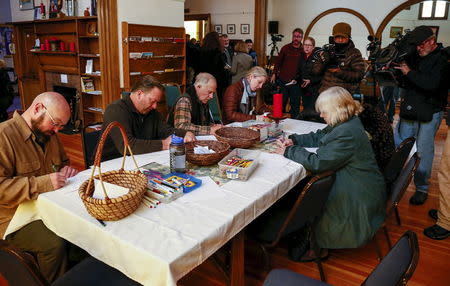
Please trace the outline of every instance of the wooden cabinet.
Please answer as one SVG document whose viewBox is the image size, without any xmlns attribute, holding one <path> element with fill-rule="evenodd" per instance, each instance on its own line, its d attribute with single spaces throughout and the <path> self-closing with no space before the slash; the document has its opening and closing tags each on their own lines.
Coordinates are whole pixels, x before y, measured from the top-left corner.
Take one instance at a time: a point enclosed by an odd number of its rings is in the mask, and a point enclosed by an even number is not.
<svg viewBox="0 0 450 286">
<path fill-rule="evenodd" d="M 150 75 L 156 78 L 162 83 L 177 83 L 183 92 L 185 88 L 186 75 L 185 27 L 169 27 L 146 25 L 130 24 L 126 22 L 122 22 L 122 40 L 124 87 L 125 90 L 129 91 L 135 82 L 144 75 Z M 158 109 L 165 109 L 165 102 L 161 102 Z"/>
<path fill-rule="evenodd" d="M 84 125 L 103 120 L 103 112 L 109 102 L 102 94 L 103 86 L 101 67 L 101 57 L 100 44 L 101 36 L 98 31 L 98 23 L 96 15 L 91 17 L 68 17 L 55 19 L 41 20 L 31 22 L 34 29 L 33 41 L 39 38 L 40 46 L 27 49 L 38 59 L 39 65 L 39 75 L 41 88 L 41 92 L 51 89 L 54 84 L 48 73 L 59 74 L 68 74 L 71 80 L 75 75 L 78 79 L 65 84 L 77 89 L 77 95 L 80 99 L 78 108 L 80 116 L 77 118 L 82 120 Z M 28 94 L 25 96 L 30 97 L 24 99 L 26 109 L 36 94 Z M 94 90 L 85 91 L 83 83 L 89 81 Z"/>
</svg>

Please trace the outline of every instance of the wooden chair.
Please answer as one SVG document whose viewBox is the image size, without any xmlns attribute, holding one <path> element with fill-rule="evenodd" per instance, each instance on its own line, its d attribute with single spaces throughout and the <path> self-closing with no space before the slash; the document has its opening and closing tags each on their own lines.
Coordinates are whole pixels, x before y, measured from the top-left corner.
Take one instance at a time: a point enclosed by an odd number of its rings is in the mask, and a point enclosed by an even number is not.
<svg viewBox="0 0 450 286">
<path fill-rule="evenodd" d="M 419 257 L 419 247 L 416 233 L 407 230 L 403 235 L 389 252 L 371 273 L 361 285 L 366 286 L 376 286 L 380 285 L 387 286 L 406 285 L 412 276 L 416 268 Z M 308 286 L 324 286 L 329 284 L 313 279 L 286 269 L 276 269 L 271 271 L 265 280 L 263 286 L 295 286 L 299 285 Z"/>
<path fill-rule="evenodd" d="M 75 266 L 70 270 L 51 284 L 47 282 L 39 270 L 39 268 L 33 256 L 27 253 L 21 251 L 4 240 L 0 240 L 0 276 L 4 278 L 2 282 L 6 281 L 6 286 L 24 285 L 31 286 L 48 286 L 46 285 L 59 286 L 94 285 L 99 286 L 105 285 L 112 286 L 136 286 L 140 284 L 130 279 L 117 270 L 92 257 L 87 258 Z"/>
<path fill-rule="evenodd" d="M 400 217 L 398 211 L 398 205 L 411 181 L 414 174 L 420 162 L 420 158 L 416 152 L 406 164 L 398 176 L 397 180 L 393 183 L 392 188 L 392 192 L 390 197 L 388 201 L 386 212 L 386 220 L 391 216 L 393 212 L 396 214 L 397 223 L 400 225 Z M 386 237 L 387 242 L 390 249 L 392 248 L 387 226 L 385 221 L 380 228 L 382 228 Z M 376 248 L 377 253 L 380 261 L 382 259 L 382 255 L 376 236 L 374 236 L 374 240 Z"/>
<path fill-rule="evenodd" d="M 297 199 L 291 209 L 280 208 L 281 212 L 277 210 L 272 212 L 269 209 L 266 215 L 255 221 L 255 224 L 250 226 L 249 231 L 252 231 L 249 234 L 259 242 L 264 254 L 266 269 L 270 264 L 270 257 L 267 249 L 275 247 L 282 238 L 304 227 L 309 228 L 310 235 L 309 240 L 311 247 L 317 258 L 315 261 L 317 263 L 322 281 L 326 280 L 321 263 L 320 254 L 320 250 L 316 242 L 313 230 L 319 218 L 323 212 L 323 209 L 335 180 L 335 173 L 330 171 L 314 176 L 299 193 Z"/>
<path fill-rule="evenodd" d="M 387 190 L 388 195 L 390 194 L 392 185 L 397 178 L 408 158 L 412 148 L 415 142 L 415 137 L 411 137 L 404 140 L 398 147 L 385 167 L 383 171 L 383 175 L 385 179 Z"/>
</svg>

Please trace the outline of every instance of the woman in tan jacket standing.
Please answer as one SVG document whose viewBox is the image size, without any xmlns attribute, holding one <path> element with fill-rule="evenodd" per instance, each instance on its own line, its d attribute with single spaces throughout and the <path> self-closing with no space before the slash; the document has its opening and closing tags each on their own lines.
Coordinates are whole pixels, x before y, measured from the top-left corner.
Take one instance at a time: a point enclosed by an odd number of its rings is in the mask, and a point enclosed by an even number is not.
<svg viewBox="0 0 450 286">
<path fill-rule="evenodd" d="M 248 71 L 252 68 L 253 64 L 253 60 L 251 56 L 248 54 L 248 50 L 247 46 L 244 41 L 240 40 L 242 41 L 237 42 L 234 48 L 235 52 L 235 54 L 233 58 L 231 70 L 232 80 L 232 84 L 233 84 L 242 79 Z"/>
</svg>

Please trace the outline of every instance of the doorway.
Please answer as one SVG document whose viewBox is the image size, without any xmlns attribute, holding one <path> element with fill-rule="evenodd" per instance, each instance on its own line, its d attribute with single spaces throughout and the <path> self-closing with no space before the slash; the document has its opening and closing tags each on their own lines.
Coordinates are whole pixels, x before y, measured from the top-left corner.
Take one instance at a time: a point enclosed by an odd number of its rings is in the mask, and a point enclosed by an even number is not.
<svg viewBox="0 0 450 286">
<path fill-rule="evenodd" d="M 191 38 L 195 38 L 198 42 L 201 42 L 205 35 L 211 31 L 211 18 L 210 14 L 193 14 L 191 15 L 185 15 L 184 23 L 185 31 L 186 29 L 186 34 L 189 34 Z"/>
</svg>

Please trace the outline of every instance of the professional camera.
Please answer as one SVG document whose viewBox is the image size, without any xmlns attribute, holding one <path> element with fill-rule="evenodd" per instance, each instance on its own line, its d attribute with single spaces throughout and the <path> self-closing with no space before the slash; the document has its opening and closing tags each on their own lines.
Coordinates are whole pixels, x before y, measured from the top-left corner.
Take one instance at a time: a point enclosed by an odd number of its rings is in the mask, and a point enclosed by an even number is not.
<svg viewBox="0 0 450 286">
<path fill-rule="evenodd" d="M 279 42 L 283 40 L 281 39 L 285 36 L 281 34 L 271 34 L 271 41 L 274 42 Z"/>
<path fill-rule="evenodd" d="M 405 61 L 411 67 L 414 63 L 414 54 L 417 47 L 409 42 L 410 34 L 409 32 L 404 35 L 398 34 L 394 41 L 384 48 L 380 48 L 381 43 L 375 38 L 369 38 L 370 42 L 367 48 L 370 53 L 369 59 L 372 61 L 372 70 L 377 81 L 379 81 L 381 85 L 388 86 L 398 85 L 402 86 L 401 77 L 401 71 L 393 67 Z"/>
<path fill-rule="evenodd" d="M 341 59 L 345 58 L 345 54 L 341 53 L 338 52 L 334 41 L 334 37 L 330 36 L 332 37 L 329 37 L 329 43 L 324 45 L 324 46 L 316 51 L 313 55 L 313 59 L 320 61 L 323 61 L 323 58 L 321 56 L 321 51 L 328 59 L 326 63 L 328 68 L 333 68 L 338 67 Z"/>
</svg>

